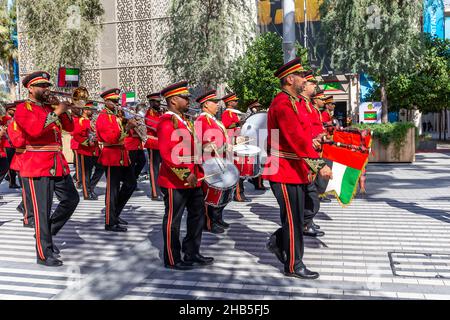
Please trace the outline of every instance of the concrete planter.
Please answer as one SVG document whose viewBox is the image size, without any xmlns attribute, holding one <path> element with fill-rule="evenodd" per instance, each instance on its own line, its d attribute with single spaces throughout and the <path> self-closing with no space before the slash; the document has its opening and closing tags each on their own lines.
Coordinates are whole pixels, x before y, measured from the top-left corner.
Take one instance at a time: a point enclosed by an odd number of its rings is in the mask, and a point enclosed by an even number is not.
<svg viewBox="0 0 450 320">
<path fill-rule="evenodd" d="M 375 138 L 372 145 L 372 152 L 369 158 L 369 162 L 374 163 L 411 163 L 415 161 L 415 128 L 410 128 L 406 136 L 406 140 L 405 143 L 401 149 L 397 151 L 393 143 L 389 144 L 387 147 L 383 145 Z"/>
<path fill-rule="evenodd" d="M 428 140 L 426 141 L 419 141 L 418 150 L 427 151 L 432 151 L 437 149 L 437 143 L 436 141 L 432 141 Z"/>
</svg>

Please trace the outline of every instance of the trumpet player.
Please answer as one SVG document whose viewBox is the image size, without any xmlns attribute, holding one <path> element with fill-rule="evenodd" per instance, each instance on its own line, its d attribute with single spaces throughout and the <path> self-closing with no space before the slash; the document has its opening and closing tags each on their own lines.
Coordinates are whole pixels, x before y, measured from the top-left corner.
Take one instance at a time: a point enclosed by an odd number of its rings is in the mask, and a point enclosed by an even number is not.
<svg viewBox="0 0 450 320">
<path fill-rule="evenodd" d="M 66 102 L 60 102 L 54 97 L 48 96 L 50 85 L 51 87 L 50 76 L 47 72 L 39 71 L 26 76 L 21 84 L 28 89 L 29 96 L 26 101 L 17 105 L 17 109 L 14 117 L 17 124 L 24 133 L 26 144 L 26 151 L 22 157 L 21 175 L 23 180 L 27 199 L 31 199 L 32 206 L 28 209 L 34 213 L 37 263 L 47 266 L 60 266 L 64 263 L 56 257 L 60 250 L 54 245 L 53 238 L 61 229 L 69 219 L 75 210 L 79 202 L 79 196 L 73 182 L 67 162 L 62 151 L 62 130 L 73 131 L 73 122 L 71 117 L 67 112 L 70 104 Z M 52 215 L 52 200 L 54 193 L 60 202 Z"/>
<path fill-rule="evenodd" d="M 129 155 L 124 145 L 124 141 L 128 134 L 129 130 L 136 126 L 135 120 L 129 120 L 125 127 L 118 115 L 120 89 L 109 89 L 100 95 L 105 102 L 105 107 L 101 112 L 96 121 L 96 129 L 98 141 L 103 144 L 103 148 L 100 153 L 99 163 L 105 167 L 107 182 L 105 201 L 105 230 L 115 232 L 126 232 L 128 222 L 120 218 L 120 214 L 137 186 L 136 178 L 130 165 Z"/>
<path fill-rule="evenodd" d="M 93 113 L 92 109 L 94 105 L 92 101 L 88 101 L 84 107 L 80 118 L 75 118 L 74 123 L 73 139 L 78 145 L 77 151 L 78 157 L 77 157 L 79 172 L 79 178 L 81 182 L 84 200 L 98 200 L 98 196 L 95 192 L 95 188 L 104 173 L 104 169 L 102 165 L 98 163 L 98 159 L 100 150 L 95 131 L 95 127 L 93 127 L 92 118 Z M 95 169 L 93 174 L 94 167 Z"/>
<path fill-rule="evenodd" d="M 157 183 L 158 179 L 161 161 L 161 157 L 158 144 L 157 126 L 162 115 L 161 106 L 161 97 L 159 92 L 150 94 L 147 97 L 150 107 L 147 111 L 145 117 L 145 122 L 147 126 L 147 140 L 145 146 L 148 152 L 149 160 L 149 175 L 151 191 L 151 199 L 155 201 L 163 201 L 161 190 Z"/>
<path fill-rule="evenodd" d="M 12 146 L 9 137 L 8 139 L 6 134 L 3 138 L 4 140 L 4 145 L 9 165 L 10 166 L 11 163 L 15 153 L 15 148 Z M 14 103 L 8 103 L 5 107 L 6 111 L 6 115 L 5 117 L 6 121 L 6 125 L 10 125 L 8 124 L 11 123 L 15 113 L 16 109 L 16 104 Z M 9 167 L 8 176 L 9 180 L 9 188 L 12 189 L 19 189 L 20 187 L 16 182 L 17 172 Z"/>
<path fill-rule="evenodd" d="M 124 142 L 126 150 L 128 150 L 130 159 L 130 164 L 133 170 L 134 175 L 137 181 L 146 163 L 144 148 L 144 144 L 147 138 L 147 129 L 144 124 L 139 122 L 144 120 L 142 119 L 136 119 L 137 126 L 129 130 L 128 135 L 125 139 Z M 125 125 L 128 121 L 126 118 L 124 121 Z"/>
</svg>

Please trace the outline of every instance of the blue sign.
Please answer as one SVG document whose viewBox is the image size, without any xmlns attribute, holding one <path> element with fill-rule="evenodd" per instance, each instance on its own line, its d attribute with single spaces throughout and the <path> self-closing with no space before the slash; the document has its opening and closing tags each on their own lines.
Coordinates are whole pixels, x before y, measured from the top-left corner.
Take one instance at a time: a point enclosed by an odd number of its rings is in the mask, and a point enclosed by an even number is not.
<svg viewBox="0 0 450 320">
<path fill-rule="evenodd" d="M 444 39 L 445 35 L 444 34 L 444 4 L 442 0 L 424 0 L 424 32 L 429 33 L 431 36 L 441 38 L 439 39 Z"/>
<path fill-rule="evenodd" d="M 450 40 L 450 17 L 446 17 L 445 20 L 445 38 Z"/>
</svg>

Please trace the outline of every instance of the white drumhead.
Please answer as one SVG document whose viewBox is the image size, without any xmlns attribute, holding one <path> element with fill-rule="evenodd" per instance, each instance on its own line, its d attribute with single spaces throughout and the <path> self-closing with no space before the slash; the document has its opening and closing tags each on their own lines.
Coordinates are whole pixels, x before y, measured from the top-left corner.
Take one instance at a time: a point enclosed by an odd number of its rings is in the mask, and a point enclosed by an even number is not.
<svg viewBox="0 0 450 320">
<path fill-rule="evenodd" d="M 259 154 L 261 151 L 261 150 L 258 146 L 250 145 L 238 145 L 234 147 L 233 148 L 233 149 L 236 155 L 239 156 L 245 156 L 249 155 L 251 156 Z"/>
</svg>

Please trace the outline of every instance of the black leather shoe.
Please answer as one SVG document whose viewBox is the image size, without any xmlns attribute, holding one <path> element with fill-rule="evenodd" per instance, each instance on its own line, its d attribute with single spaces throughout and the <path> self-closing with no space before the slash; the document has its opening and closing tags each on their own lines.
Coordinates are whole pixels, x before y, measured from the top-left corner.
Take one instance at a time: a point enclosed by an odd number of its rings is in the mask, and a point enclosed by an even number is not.
<svg viewBox="0 0 450 320">
<path fill-rule="evenodd" d="M 169 269 L 180 270 L 190 270 L 194 268 L 193 264 L 188 262 L 180 261 L 173 265 L 165 264 L 165 267 Z"/>
<path fill-rule="evenodd" d="M 27 224 L 23 223 L 23 227 L 28 228 L 33 228 L 34 229 L 35 228 L 35 224 L 33 223 L 29 223 Z"/>
<path fill-rule="evenodd" d="M 89 201 L 94 201 L 98 199 L 94 199 L 90 194 L 88 197 L 84 197 L 84 200 Z"/>
<path fill-rule="evenodd" d="M 282 249 L 277 246 L 276 241 L 276 237 L 273 235 L 272 235 L 266 245 L 266 248 L 276 256 L 279 261 L 283 264 L 285 264 L 286 258 L 286 256 Z"/>
<path fill-rule="evenodd" d="M 217 224 L 221 227 L 225 229 L 227 229 L 231 226 L 229 224 L 222 220 L 218 220 L 220 221 L 217 221 Z"/>
<path fill-rule="evenodd" d="M 118 220 L 119 224 L 128 225 L 128 222 L 125 220 L 119 217 L 118 216 Z"/>
<path fill-rule="evenodd" d="M 212 257 L 206 257 L 199 254 L 192 255 L 194 256 L 186 255 L 184 257 L 184 261 L 185 263 L 189 263 L 193 265 L 201 265 L 201 266 L 205 265 L 209 265 L 213 264 L 214 260 L 214 258 Z"/>
<path fill-rule="evenodd" d="M 42 260 L 38 258 L 37 260 L 37 264 L 39 264 L 52 267 L 58 267 L 63 265 L 63 262 L 60 260 L 52 256 L 48 257 L 47 256 L 46 260 Z"/>
<path fill-rule="evenodd" d="M 82 189 L 82 187 L 81 183 L 76 183 L 76 189 Z"/>
<path fill-rule="evenodd" d="M 10 184 L 9 187 L 9 189 L 20 189 L 21 187 L 15 183 L 14 184 Z"/>
<path fill-rule="evenodd" d="M 24 214 L 24 207 L 23 207 L 19 205 L 19 206 L 16 207 L 16 209 L 19 213 Z"/>
<path fill-rule="evenodd" d="M 119 225 L 119 224 L 111 226 L 109 225 L 105 225 L 105 229 L 106 231 L 119 232 L 126 232 L 127 230 L 127 228 Z"/>
<path fill-rule="evenodd" d="M 237 202 L 251 202 L 251 200 L 247 198 L 241 198 L 241 200 L 239 200 L 236 198 L 234 198 L 234 201 Z"/>
<path fill-rule="evenodd" d="M 330 198 L 326 197 L 321 197 L 320 200 L 320 202 L 328 203 L 332 201 Z"/>
<path fill-rule="evenodd" d="M 90 198 L 93 200 L 98 200 L 98 195 L 96 193 L 92 192 L 90 194 Z"/>
<path fill-rule="evenodd" d="M 319 230 L 321 227 L 313 222 L 311 225 L 313 228 Z"/>
<path fill-rule="evenodd" d="M 157 197 L 151 197 L 151 200 L 154 201 L 163 201 L 163 197 L 159 196 Z"/>
<path fill-rule="evenodd" d="M 223 228 L 217 224 L 213 224 L 210 231 L 209 229 L 208 231 L 215 234 L 220 234 L 225 232 L 224 228 Z"/>
<path fill-rule="evenodd" d="M 304 279 L 315 279 L 319 278 L 319 273 L 311 271 L 305 267 L 301 267 L 296 270 L 293 273 L 285 271 L 284 274 L 289 277 L 294 277 Z"/>
<path fill-rule="evenodd" d="M 312 227 L 308 227 L 310 228 L 304 229 L 303 234 L 306 236 L 317 237 L 321 237 L 325 235 L 325 233 L 323 231 L 317 230 Z"/>
<path fill-rule="evenodd" d="M 54 254 L 60 254 L 60 252 L 59 248 L 56 247 L 56 245 L 53 245 L 52 250 Z"/>
</svg>

